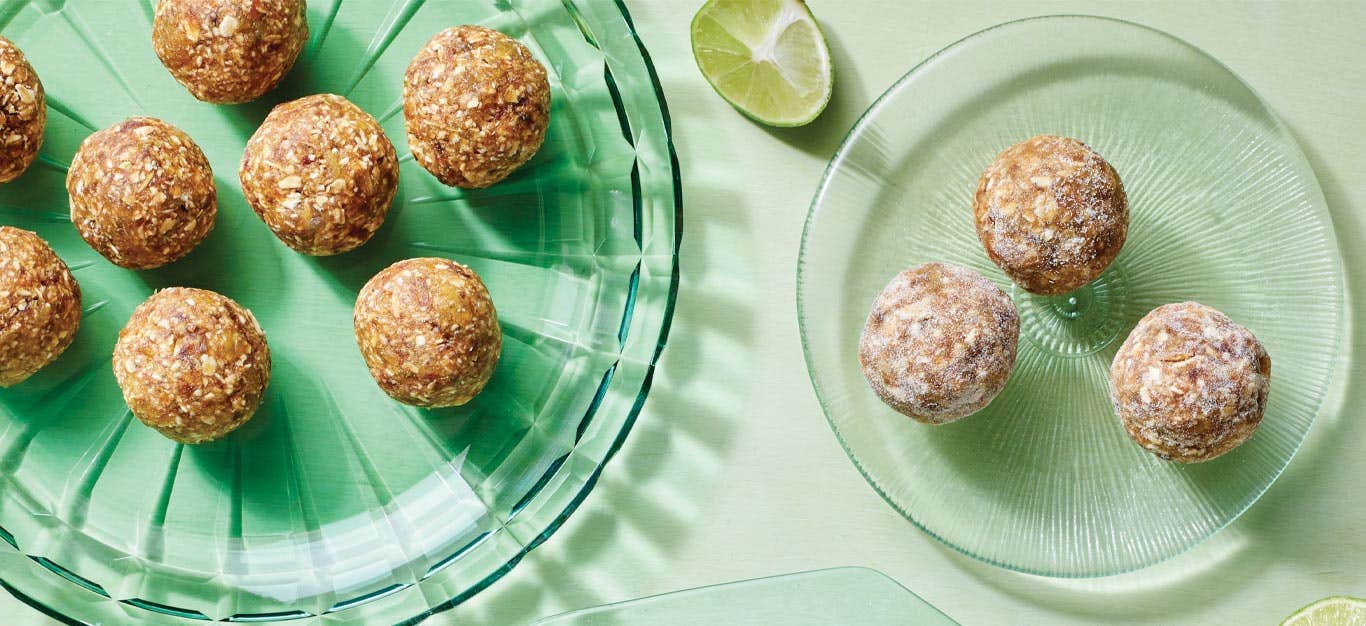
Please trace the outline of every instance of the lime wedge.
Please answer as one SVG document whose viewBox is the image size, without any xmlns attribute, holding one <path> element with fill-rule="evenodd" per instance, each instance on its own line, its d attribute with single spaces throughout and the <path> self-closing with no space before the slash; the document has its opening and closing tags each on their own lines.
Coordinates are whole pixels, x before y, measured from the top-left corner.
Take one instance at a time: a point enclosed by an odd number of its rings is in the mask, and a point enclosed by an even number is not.
<svg viewBox="0 0 1366 626">
<path fill-rule="evenodd" d="M 1282 622 L 1282 626 L 1366 626 L 1366 599 L 1338 596 L 1334 596 L 1320 600 L 1300 610 Z"/>
<path fill-rule="evenodd" d="M 774 126 L 799 126 L 810 122 L 824 110 L 831 96 L 832 70 L 828 45 L 814 18 L 802 0 L 710 0 L 696 14 L 691 25 L 691 41 L 694 55 L 700 70 L 716 91 L 741 112 L 759 122 Z"/>
</svg>

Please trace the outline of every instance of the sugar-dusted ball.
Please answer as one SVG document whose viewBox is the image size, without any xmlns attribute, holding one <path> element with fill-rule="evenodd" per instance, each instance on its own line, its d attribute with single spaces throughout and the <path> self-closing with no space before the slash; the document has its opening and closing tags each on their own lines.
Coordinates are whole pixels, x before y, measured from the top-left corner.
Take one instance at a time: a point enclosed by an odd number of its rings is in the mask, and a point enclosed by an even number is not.
<svg viewBox="0 0 1366 626">
<path fill-rule="evenodd" d="M 244 195 L 256 213 L 282 242 L 299 252 L 311 255 L 332 255 L 352 250 L 369 240 L 385 220 L 398 186 L 398 164 L 394 147 L 374 118 L 341 96 L 326 94 L 310 96 L 276 106 L 249 140 L 238 172 Z"/>
<path fill-rule="evenodd" d="M 438 258 L 414 258 L 395 263 L 373 277 L 358 294 L 354 314 L 355 330 L 361 353 L 374 379 L 387 394 L 403 403 L 425 407 L 462 406 L 480 392 L 490 380 L 501 352 L 502 338 L 494 305 L 482 280 L 472 269 L 455 262 Z"/>
<path fill-rule="evenodd" d="M 43 86 L 38 76 L 18 47 L 4 37 L 0 37 L 0 183 L 11 181 L 21 175 L 35 160 L 42 143 L 46 120 L 46 101 Z"/>
<path fill-rule="evenodd" d="M 211 167 L 203 152 L 184 132 L 156 118 L 136 117 L 94 133 L 84 140 L 71 164 L 66 181 L 72 222 L 86 242 L 95 250 L 118 266 L 136 269 L 156 268 L 183 257 L 201 242 L 213 227 L 217 212 L 217 199 Z"/>
<path fill-rule="evenodd" d="M 166 69 L 199 100 L 216 103 L 239 103 L 253 100 L 274 88 L 294 64 L 308 38 L 305 0 L 160 0 L 155 11 L 152 36 L 153 48 Z"/>
<path fill-rule="evenodd" d="M 68 267 L 39 236 L 31 232 L 7 226 L 0 226 L 0 387 L 8 387 L 22 382 L 56 359 L 70 346 L 77 332 L 82 316 L 80 288 Z"/>
<path fill-rule="evenodd" d="M 982 175 L 975 194 L 974 211 L 977 233 L 990 259 L 1020 286 L 1029 292 L 1044 295 L 1061 295 L 1072 291 L 1096 279 L 1118 255 L 1127 237 L 1128 207 L 1124 188 L 1116 171 L 1097 153 L 1077 139 L 1042 134 L 1014 145 L 999 154 Z"/>
<path fill-rule="evenodd" d="M 942 424 L 961 419 L 986 407 L 1004 388 L 1014 367 L 1019 333 L 1019 317 L 1012 301 L 1002 290 L 974 270 L 943 263 L 928 263 L 908 268 L 893 278 L 876 298 L 859 342 L 859 359 L 864 375 L 874 392 L 893 409 L 923 423 Z"/>
<path fill-rule="evenodd" d="M 1262 420 L 1270 383 L 1270 357 L 1253 333 L 1215 309 L 1192 301 L 1160 306 L 1141 319 L 1116 354 L 1111 366 L 1110 381 L 1111 400 L 1125 429 L 1137 444 L 1163 459 L 1189 463 L 1211 460 L 1237 447 L 1255 432 Z"/>
<path fill-rule="evenodd" d="M 489 28 L 467 25 L 449 28 L 435 35 L 416 55 L 405 73 L 403 93 L 408 140 L 415 160 L 446 185 L 468 188 L 484 188 L 499 182 L 531 158 L 541 147 L 549 121 L 550 91 L 546 70 L 522 43 Z"/>
<path fill-rule="evenodd" d="M 179 443 L 200 443 L 220 438 L 247 422 L 259 407 L 271 376 L 271 357 L 263 331 L 250 311 L 228 298 L 214 292 L 188 288 L 172 288 L 157 292 L 137 307 L 118 338 L 113 355 L 113 368 L 127 404 L 140 421 Z"/>
</svg>

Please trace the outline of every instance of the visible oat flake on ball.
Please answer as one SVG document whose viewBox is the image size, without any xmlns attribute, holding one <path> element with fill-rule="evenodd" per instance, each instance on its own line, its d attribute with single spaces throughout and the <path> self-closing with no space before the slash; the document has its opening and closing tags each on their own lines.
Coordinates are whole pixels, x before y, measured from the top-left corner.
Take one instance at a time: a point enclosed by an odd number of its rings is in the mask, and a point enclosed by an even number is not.
<svg viewBox="0 0 1366 626">
<path fill-rule="evenodd" d="M 1043 295 L 1061 295 L 1072 291 L 1096 279 L 1118 255 L 1126 239 L 1128 224 L 1127 198 L 1118 174 L 1100 155 L 1077 139 L 1042 134 L 1014 145 L 999 154 L 982 175 L 973 201 L 977 234 L 990 259 L 1024 290 Z"/>
<path fill-rule="evenodd" d="M 398 164 L 394 147 L 375 119 L 341 96 L 326 94 L 310 96 L 276 106 L 249 140 L 238 172 L 244 195 L 256 213 L 282 242 L 299 252 L 312 255 L 333 255 L 351 250 L 367 242 L 383 224 L 398 186 Z"/>
<path fill-rule="evenodd" d="M 1005 386 L 1014 367 L 1019 333 L 1019 318 L 1013 303 L 1001 289 L 971 269 L 940 263 L 929 263 L 908 268 L 895 277 L 876 298 L 859 341 L 859 360 L 868 383 L 881 400 L 899 412 L 926 424 L 944 424 L 977 412 L 989 404 Z"/>
<path fill-rule="evenodd" d="M 11 181 L 21 175 L 35 160 L 42 143 L 46 119 L 45 94 L 42 83 L 22 52 L 8 39 L 0 36 L 0 183 Z"/>
<path fill-rule="evenodd" d="M 170 288 L 152 295 L 136 309 L 118 338 L 113 355 L 113 368 L 127 404 L 140 421 L 179 443 L 199 443 L 220 438 L 249 420 L 261 403 L 271 375 L 271 358 L 264 334 L 252 313 L 232 300 L 214 292 L 187 288 Z"/>
<path fill-rule="evenodd" d="M 39 236 L 31 232 L 7 226 L 0 226 L 0 387 L 9 387 L 27 379 L 39 370 L 57 359 L 71 344 L 77 332 L 82 314 L 80 288 L 68 267 Z"/>
<path fill-rule="evenodd" d="M 71 164 L 66 181 L 72 221 L 82 238 L 97 252 L 119 266 L 137 269 L 156 268 L 183 257 L 201 242 L 213 227 L 217 212 L 216 192 L 209 162 L 198 146 L 182 131 L 156 118 L 136 117 L 95 133 L 84 140 Z"/>
<path fill-rule="evenodd" d="M 168 71 L 199 100 L 217 103 L 239 103 L 253 100 L 276 86 L 293 65 L 308 39 L 305 0 L 160 0 L 155 11 L 152 40 L 155 52 Z"/>
<path fill-rule="evenodd" d="M 363 357 L 380 388 L 399 402 L 422 407 L 445 407 L 465 404 L 483 389 L 493 374 L 503 342 L 495 308 L 482 279 L 470 268 L 449 260 L 437 258 L 418 258 L 401 261 L 376 274 L 363 288 L 357 298 L 354 315 L 355 334 Z"/>
<path fill-rule="evenodd" d="M 429 40 L 413 59 L 404 76 L 403 95 L 408 139 L 415 161 L 447 185 L 468 188 L 484 188 L 499 182 L 531 158 L 541 147 L 549 121 L 550 91 L 546 70 L 523 44 L 497 31 L 482 27 L 465 25 L 446 29 Z"/>
<path fill-rule="evenodd" d="M 1110 396 L 1125 430 L 1135 442 L 1163 459 L 1187 463 L 1210 460 L 1234 449 L 1254 433 L 1262 419 L 1270 382 L 1270 357 L 1252 333 L 1215 309 L 1192 301 L 1157 307 L 1139 322 L 1117 353 L 1111 367 Z"/>
</svg>

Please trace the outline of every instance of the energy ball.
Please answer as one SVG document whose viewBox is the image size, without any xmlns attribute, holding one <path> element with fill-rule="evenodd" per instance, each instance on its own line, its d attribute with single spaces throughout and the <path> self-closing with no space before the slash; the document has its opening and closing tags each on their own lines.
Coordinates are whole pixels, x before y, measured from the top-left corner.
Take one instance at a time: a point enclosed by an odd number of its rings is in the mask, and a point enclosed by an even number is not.
<svg viewBox="0 0 1366 626">
<path fill-rule="evenodd" d="M 859 341 L 859 360 L 868 383 L 881 400 L 900 413 L 926 424 L 944 424 L 961 419 L 986 407 L 1004 388 L 1014 367 L 1019 333 L 1019 318 L 1012 300 L 999 288 L 974 270 L 943 263 L 929 263 L 910 267 L 893 278 L 876 299 Z"/>
<path fill-rule="evenodd" d="M 253 100 L 274 88 L 291 68 L 308 38 L 305 0 L 161 0 L 155 11 L 152 36 L 155 53 L 171 75 L 201 101 L 216 103 L 240 103 Z"/>
<path fill-rule="evenodd" d="M 148 269 L 165 265 L 188 254 L 212 230 L 217 212 L 216 192 L 210 164 L 201 149 L 182 131 L 160 120 L 146 117 L 135 117 L 88 136 L 81 145 L 69 169 L 66 184 L 70 199 L 71 220 L 82 237 L 93 249 L 118 266 L 135 269 Z"/>
<path fill-rule="evenodd" d="M 137 307 L 119 336 L 113 353 L 113 366 L 126 403 L 139 420 L 177 442 L 194 444 L 218 439 L 247 422 L 260 405 L 271 376 L 271 359 L 265 336 L 252 313 L 232 300 L 211 291 L 187 288 L 172 288 L 157 292 Z"/>
<path fill-rule="evenodd" d="M 67 266 L 37 234 L 28 231 L 0 225 L 0 387 L 8 387 L 22 382 L 53 361 L 69 347 L 77 332 L 82 315 L 80 287 Z"/>
<path fill-rule="evenodd" d="M 0 183 L 11 181 L 21 175 L 35 160 L 42 142 L 46 119 L 45 93 L 41 82 L 23 53 L 8 39 L 0 36 L 0 80 L 3 84 L 0 88 Z"/>
<path fill-rule="evenodd" d="M 1270 358 L 1253 333 L 1215 309 L 1192 301 L 1160 306 L 1141 319 L 1117 353 L 1111 367 L 1110 384 L 1111 400 L 1126 431 L 1137 444 L 1163 459 L 1189 464 L 1213 459 L 1242 444 L 1258 427 L 1263 417 L 1270 380 Z"/>
<path fill-rule="evenodd" d="M 446 185 L 467 188 L 484 188 L 499 182 L 531 158 L 542 145 L 549 121 L 550 91 L 546 70 L 521 43 L 497 31 L 478 26 L 465 25 L 446 29 L 430 39 L 414 58 L 405 73 L 403 96 L 408 139 L 415 161 Z"/>
<path fill-rule="evenodd" d="M 1128 207 L 1124 188 L 1115 170 L 1097 153 L 1076 139 L 1042 134 L 1011 146 L 997 156 L 981 177 L 975 194 L 974 211 L 977 234 L 990 259 L 1024 290 L 1041 295 L 1066 294 L 1094 280 L 1109 266 L 1124 245 L 1128 226 Z"/>
<path fill-rule="evenodd" d="M 398 185 L 398 165 L 395 149 L 375 119 L 341 96 L 327 94 L 310 96 L 276 106 L 248 142 L 239 172 L 243 193 L 255 212 L 281 241 L 298 252 L 311 255 L 331 255 L 349 251 L 367 242 L 384 222 Z"/>
<path fill-rule="evenodd" d="M 464 405 L 484 388 L 492 375 L 501 351 L 502 339 L 495 309 L 484 283 L 474 271 L 460 263 L 438 258 L 417 258 L 397 262 L 374 276 L 360 291 L 355 305 L 354 326 L 361 353 L 374 379 L 385 393 L 402 403 L 423 407 L 443 407 Z"/>
</svg>

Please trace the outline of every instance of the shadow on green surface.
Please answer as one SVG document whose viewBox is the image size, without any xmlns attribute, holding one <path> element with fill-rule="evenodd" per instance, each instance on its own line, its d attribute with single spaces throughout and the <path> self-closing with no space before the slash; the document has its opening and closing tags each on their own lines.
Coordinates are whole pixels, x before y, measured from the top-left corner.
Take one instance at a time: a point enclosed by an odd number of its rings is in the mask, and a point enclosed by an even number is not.
<svg viewBox="0 0 1366 626">
<path fill-rule="evenodd" d="M 835 31 L 826 24 L 821 24 L 830 51 L 833 70 L 833 91 L 826 109 L 814 120 L 806 125 L 793 128 L 772 127 L 753 122 L 774 137 L 795 148 L 822 159 L 828 159 L 840 144 L 850 128 L 866 108 L 870 102 L 867 90 L 860 76 L 855 61 Z"/>
<path fill-rule="evenodd" d="M 454 608 L 450 620 L 461 623 L 526 624 L 564 607 L 587 607 L 623 599 L 641 584 L 606 577 L 603 572 L 634 572 L 634 579 L 659 579 L 675 567 L 674 559 L 689 540 L 689 528 L 711 511 L 704 499 L 713 493 L 735 451 L 735 431 L 752 411 L 747 376 L 763 324 L 747 295 L 760 288 L 754 281 L 755 247 L 743 245 L 753 235 L 747 207 L 734 205 L 744 172 L 723 166 L 728 155 L 690 155 L 687 145 L 679 145 L 680 169 L 691 174 L 684 188 L 686 232 L 680 252 L 680 282 L 676 317 L 645 407 L 621 451 L 609 465 L 584 505 L 547 544 L 526 556 L 514 574 L 492 586 L 475 601 Z M 617 565 L 606 569 L 584 565 L 611 562 Z M 708 259 L 729 259 L 727 264 L 709 264 Z"/>
</svg>

